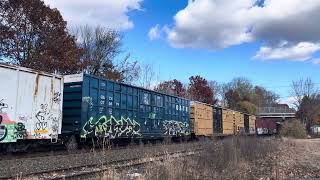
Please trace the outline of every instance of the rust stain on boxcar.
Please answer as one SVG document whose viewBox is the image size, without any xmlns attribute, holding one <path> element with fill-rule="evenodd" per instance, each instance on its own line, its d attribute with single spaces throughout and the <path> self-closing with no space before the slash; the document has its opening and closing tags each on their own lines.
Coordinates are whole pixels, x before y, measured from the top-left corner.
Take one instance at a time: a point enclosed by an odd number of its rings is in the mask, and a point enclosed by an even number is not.
<svg viewBox="0 0 320 180">
<path fill-rule="evenodd" d="M 36 77 L 35 88 L 33 96 L 34 100 L 36 96 L 37 96 L 38 92 L 39 81 L 40 75 L 37 73 Z"/>
<path fill-rule="evenodd" d="M 51 97 L 54 97 L 54 80 L 55 79 L 51 78 L 51 86 L 50 89 L 51 87 L 50 92 Z M 51 103 L 51 108 L 53 108 L 53 103 Z"/>
</svg>

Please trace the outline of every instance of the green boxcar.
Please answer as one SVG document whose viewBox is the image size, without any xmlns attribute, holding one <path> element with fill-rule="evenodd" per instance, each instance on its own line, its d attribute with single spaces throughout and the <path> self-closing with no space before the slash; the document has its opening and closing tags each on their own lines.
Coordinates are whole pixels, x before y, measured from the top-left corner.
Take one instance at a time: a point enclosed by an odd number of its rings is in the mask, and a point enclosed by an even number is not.
<svg viewBox="0 0 320 180">
<path fill-rule="evenodd" d="M 69 75 L 64 77 L 65 83 L 64 88 L 63 125 L 62 133 L 79 136 L 82 140 L 94 137 L 104 137 L 112 139 L 119 138 L 159 138 L 169 136 L 186 136 L 190 134 L 190 127 L 189 112 L 190 104 L 189 100 L 164 94 L 125 84 L 114 82 L 106 79 L 100 78 L 86 74 L 79 74 L 75 75 Z"/>
</svg>

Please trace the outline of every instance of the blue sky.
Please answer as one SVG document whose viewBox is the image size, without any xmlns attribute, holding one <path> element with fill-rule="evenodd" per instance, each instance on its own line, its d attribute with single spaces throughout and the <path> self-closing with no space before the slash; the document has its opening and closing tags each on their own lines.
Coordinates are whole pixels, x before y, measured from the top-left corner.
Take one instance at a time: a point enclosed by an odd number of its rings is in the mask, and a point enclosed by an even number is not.
<svg viewBox="0 0 320 180">
<path fill-rule="evenodd" d="M 81 23 L 91 23 L 93 18 L 95 23 L 120 30 L 124 35 L 124 49 L 132 54 L 132 58 L 144 63 L 153 64 L 156 70 L 160 72 L 160 80 L 178 79 L 186 83 L 191 75 L 200 75 L 210 80 L 221 82 L 227 82 L 236 77 L 247 77 L 255 84 L 264 86 L 276 92 L 284 99 L 290 96 L 289 91 L 291 87 L 282 87 L 290 85 L 292 81 L 301 78 L 311 77 L 315 82 L 320 83 L 320 66 L 319 62 L 320 52 L 319 35 L 320 26 L 316 18 L 320 13 L 320 3 L 309 0 L 303 4 L 299 4 L 300 0 L 285 0 L 281 1 L 271 0 L 260 1 L 260 6 L 255 6 L 254 0 L 198 0 L 194 1 L 180 0 L 119 0 L 118 4 L 111 0 L 99 1 L 101 0 L 92 1 L 92 5 L 88 7 L 85 2 L 73 0 L 68 1 L 56 0 L 44 0 L 51 6 L 58 8 L 69 24 L 77 24 L 80 15 L 82 18 Z M 156 28 L 155 37 L 150 39 L 149 33 L 152 28 Z M 97 21 L 97 15 L 105 17 Z M 87 14 L 82 8 L 86 7 Z"/>
</svg>

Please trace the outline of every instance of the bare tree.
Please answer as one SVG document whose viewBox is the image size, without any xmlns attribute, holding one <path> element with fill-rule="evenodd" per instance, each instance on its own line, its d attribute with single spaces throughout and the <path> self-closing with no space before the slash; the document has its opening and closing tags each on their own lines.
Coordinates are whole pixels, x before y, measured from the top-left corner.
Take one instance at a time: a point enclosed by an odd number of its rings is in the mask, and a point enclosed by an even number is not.
<svg viewBox="0 0 320 180">
<path fill-rule="evenodd" d="M 233 89 L 234 90 L 238 92 L 241 99 L 245 100 L 250 101 L 250 98 L 252 91 L 253 86 L 250 80 L 244 77 L 237 77 L 239 78 L 235 78 L 230 82 Z"/>
<path fill-rule="evenodd" d="M 81 58 L 86 66 L 85 70 L 87 73 L 108 78 L 117 81 L 122 82 L 131 83 L 138 78 L 139 73 L 139 69 L 137 61 L 130 62 L 130 52 L 122 59 L 118 60 L 116 59 L 122 52 L 122 42 L 123 36 L 117 31 L 99 26 L 92 28 L 88 26 L 82 26 L 75 29 L 75 33 L 78 38 L 78 43 L 80 47 L 84 50 L 84 52 Z"/>
<path fill-rule="evenodd" d="M 227 103 L 226 94 L 228 91 L 232 89 L 231 84 L 229 83 L 223 83 L 218 86 L 220 86 L 219 89 L 218 93 L 220 97 L 220 105 L 224 107 L 227 107 Z"/>
<path fill-rule="evenodd" d="M 297 81 L 293 81 L 291 94 L 295 99 L 294 105 L 296 106 L 298 111 L 297 111 L 296 115 L 306 126 L 308 131 L 310 132 L 310 128 L 314 123 L 318 121 L 320 106 L 319 107 L 320 97 L 319 92 L 315 85 L 315 83 L 309 78 L 305 78 L 307 79 L 301 79 Z"/>
<path fill-rule="evenodd" d="M 212 98 L 217 102 L 218 102 L 218 98 L 220 90 L 220 86 L 218 82 L 216 81 L 209 81 L 208 84 L 211 90 L 212 90 L 212 94 L 213 96 Z"/>
<path fill-rule="evenodd" d="M 297 107 L 295 108 L 299 109 L 303 101 L 304 96 L 305 97 L 310 98 L 318 93 L 318 91 L 316 88 L 314 82 L 310 79 L 312 78 L 307 78 L 305 79 L 301 78 L 300 80 L 294 81 L 292 83 L 292 87 L 291 94 L 294 98 L 294 102 L 293 104 Z"/>
<path fill-rule="evenodd" d="M 140 66 L 140 72 L 139 83 L 138 85 L 144 88 L 152 90 L 154 88 L 152 87 L 157 80 L 158 76 L 157 77 L 156 73 L 154 69 L 154 66 L 151 64 L 144 64 Z"/>
</svg>

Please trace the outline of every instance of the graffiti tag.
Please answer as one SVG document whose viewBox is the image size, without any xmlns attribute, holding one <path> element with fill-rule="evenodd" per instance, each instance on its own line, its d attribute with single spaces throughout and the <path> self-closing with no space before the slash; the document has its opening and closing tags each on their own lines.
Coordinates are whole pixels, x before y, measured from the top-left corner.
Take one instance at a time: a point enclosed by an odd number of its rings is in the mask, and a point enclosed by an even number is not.
<svg viewBox="0 0 320 180">
<path fill-rule="evenodd" d="M 19 122 L 19 124 L 18 122 L 15 126 L 15 135 L 16 139 L 25 139 L 23 138 L 27 137 L 27 129 L 26 131 L 25 126 L 24 124 Z"/>
<path fill-rule="evenodd" d="M 91 110 L 93 107 L 93 102 L 91 97 L 83 97 L 82 100 L 82 102 L 84 102 L 88 104 Z"/>
<path fill-rule="evenodd" d="M 61 101 L 61 93 L 59 92 L 55 92 L 53 96 L 53 101 L 54 103 L 59 104 Z"/>
<path fill-rule="evenodd" d="M 27 131 L 25 128 L 25 125 L 22 123 L 18 123 L 16 124 L 12 124 L 0 125 L 0 143 L 1 141 L 6 142 L 16 142 L 18 138 L 19 139 L 23 139 L 27 137 L 28 136 Z"/>
<path fill-rule="evenodd" d="M 1 125 L 0 123 L 0 143 L 2 141 L 6 138 L 7 134 L 7 129 L 5 125 Z"/>
<path fill-rule="evenodd" d="M 1 99 L 0 102 L 0 113 L 2 113 L 2 110 L 8 108 L 8 104 L 7 104 L 3 102 L 4 100 L 5 99 Z"/>
<path fill-rule="evenodd" d="M 190 133 L 189 130 L 189 124 L 185 122 L 173 121 L 164 121 L 163 125 L 164 129 L 164 134 L 166 135 L 177 136 L 188 135 Z"/>
<path fill-rule="evenodd" d="M 126 118 L 120 117 L 122 118 L 118 121 L 115 117 L 111 116 L 108 119 L 107 116 L 102 116 L 97 120 L 95 120 L 92 116 L 87 123 L 84 125 L 82 133 L 82 137 L 85 138 L 89 135 L 92 134 L 97 137 L 106 137 L 111 139 L 113 138 L 120 137 L 124 137 L 141 136 L 140 131 L 140 124 L 134 120 L 129 119 L 131 118 Z"/>
<path fill-rule="evenodd" d="M 6 137 L 8 133 L 7 127 L 4 125 L 2 125 L 3 118 L 2 114 L 0 114 L 0 141 L 3 141 Z M 3 112 L 3 108 L 4 109 L 8 108 L 8 105 L 2 101 L 4 101 L 4 99 L 3 99 L 1 100 L 0 101 L 0 113 L 4 113 Z"/>
<path fill-rule="evenodd" d="M 44 134 L 49 132 L 48 127 L 51 122 L 51 127 L 52 134 L 49 135 L 52 137 L 56 137 L 59 131 L 59 123 L 61 119 L 61 113 L 53 113 L 48 110 L 48 105 L 46 104 L 41 104 L 40 109 L 36 114 L 35 116 L 37 120 L 36 124 L 35 125 L 34 136 L 39 138 L 40 136 L 41 138 L 41 134 Z"/>
<path fill-rule="evenodd" d="M 48 107 L 47 109 L 48 105 L 46 104 L 41 104 L 40 106 L 40 110 L 37 112 L 35 116 L 38 121 L 36 124 L 36 129 L 38 132 L 41 131 L 45 130 L 47 127 L 48 122 L 46 120 L 46 115 L 47 117 L 49 113 L 48 111 Z"/>
</svg>

